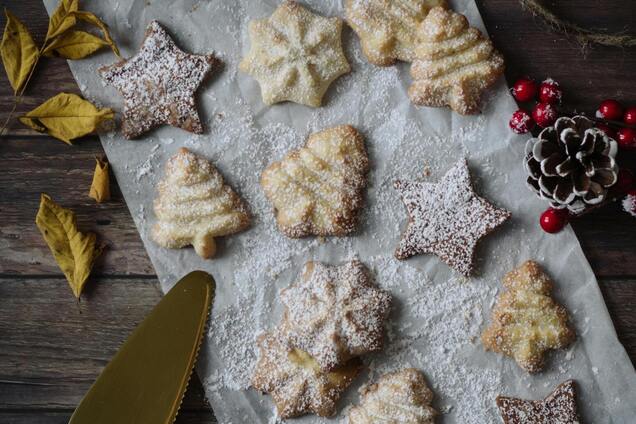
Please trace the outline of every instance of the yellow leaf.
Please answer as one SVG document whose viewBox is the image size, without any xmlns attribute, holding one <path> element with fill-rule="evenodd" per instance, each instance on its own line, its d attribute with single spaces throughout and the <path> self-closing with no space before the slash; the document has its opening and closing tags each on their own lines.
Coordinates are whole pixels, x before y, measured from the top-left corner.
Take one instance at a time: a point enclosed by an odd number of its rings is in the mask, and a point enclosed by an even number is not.
<svg viewBox="0 0 636 424">
<path fill-rule="evenodd" d="M 16 17 L 5 8 L 5 13 L 7 21 L 2 40 L 0 44 L 0 54 L 10 83 L 16 95 L 22 89 L 38 59 L 38 50 L 26 26 Z"/>
<path fill-rule="evenodd" d="M 72 12 L 77 12 L 79 0 L 60 0 L 58 6 L 50 18 L 46 39 L 51 40 L 76 24 L 76 19 Z"/>
<path fill-rule="evenodd" d="M 66 93 L 60 93 L 18 119 L 24 124 L 39 132 L 45 132 L 54 137 L 67 143 L 72 144 L 71 140 L 78 138 L 97 131 L 103 127 L 105 121 L 113 119 L 114 113 L 110 108 L 99 109 L 78 95 Z"/>
<path fill-rule="evenodd" d="M 96 165 L 89 193 L 89 197 L 93 198 L 98 203 L 110 200 L 110 190 L 109 167 L 109 163 L 104 159 L 96 158 Z"/>
<path fill-rule="evenodd" d="M 109 45 L 106 41 L 88 32 L 77 30 L 70 30 L 57 37 L 48 45 L 44 51 L 44 55 L 50 55 L 54 52 L 58 56 L 68 59 L 76 60 L 84 58 L 88 56 L 103 47 Z"/>
<path fill-rule="evenodd" d="M 65 275 L 76 298 L 79 298 L 86 281 L 89 276 L 96 258 L 101 254 L 101 248 L 96 245 L 96 236 L 93 232 L 85 234 L 77 231 L 75 215 L 71 210 L 60 207 L 47 195 L 43 193 L 41 197 L 40 207 L 36 219 L 36 224 L 50 249 L 58 265 Z"/>
<path fill-rule="evenodd" d="M 78 11 L 73 14 L 79 19 L 95 26 L 99 28 L 103 35 L 104 39 L 109 45 L 116 56 L 121 58 L 119 50 L 111 36 L 107 25 L 102 21 L 98 17 L 92 13 L 87 11 Z"/>
</svg>

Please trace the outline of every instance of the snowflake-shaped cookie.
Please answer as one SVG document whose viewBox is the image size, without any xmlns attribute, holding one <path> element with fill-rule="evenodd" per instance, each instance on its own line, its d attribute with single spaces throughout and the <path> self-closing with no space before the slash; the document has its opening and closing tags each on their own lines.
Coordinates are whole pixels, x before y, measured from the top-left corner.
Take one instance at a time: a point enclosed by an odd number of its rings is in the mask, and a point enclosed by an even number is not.
<svg viewBox="0 0 636 424">
<path fill-rule="evenodd" d="M 383 343 L 384 323 L 390 310 L 391 295 L 375 287 L 365 266 L 357 259 L 338 266 L 330 266 L 317 262 L 308 262 L 305 266 L 301 278 L 291 286 L 281 292 L 281 299 L 286 308 L 283 319 L 282 332 L 290 346 L 307 352 L 314 358 L 323 370 L 329 371 L 342 364 L 350 358 L 381 349 Z"/>
<path fill-rule="evenodd" d="M 363 52 L 370 62 L 379 66 L 390 66 L 398 60 L 410 62 L 415 59 L 415 50 L 418 40 L 418 27 L 427 15 L 430 9 L 437 6 L 446 6 L 446 0 L 346 0 L 345 5 L 346 18 L 347 22 L 360 37 Z"/>
<path fill-rule="evenodd" d="M 336 411 L 336 403 L 344 391 L 362 369 L 361 363 L 356 357 L 341 367 L 328 372 L 321 370 L 315 360 L 305 352 L 296 349 L 290 350 L 282 343 L 274 333 L 265 333 L 259 337 L 258 344 L 260 351 L 260 356 L 252 380 L 252 386 L 256 389 L 270 394 L 276 406 L 278 415 L 282 418 L 292 418 L 308 413 L 312 413 L 322 416 L 333 416 Z"/>
<path fill-rule="evenodd" d="M 294 1 L 284 1 L 269 18 L 254 20 L 249 23 L 249 32 L 251 43 L 251 50 L 239 65 L 240 70 L 253 76 L 260 84 L 263 101 L 269 105 L 284 101 L 290 101 L 314 107 L 321 106 L 323 96 L 332 82 L 340 76 L 350 71 L 350 66 L 343 52 L 341 42 L 342 20 L 338 18 L 326 18 L 312 13 Z"/>
<path fill-rule="evenodd" d="M 101 68 L 99 72 L 103 80 L 117 89 L 124 98 L 124 106 L 122 132 L 126 138 L 132 139 L 164 123 L 195 133 L 203 133 L 203 128 L 196 107 L 194 95 L 206 75 L 221 62 L 212 55 L 195 55 L 184 52 L 178 48 L 172 39 L 157 21 L 152 21 L 146 30 L 146 36 L 140 49 L 132 58 Z"/>
<path fill-rule="evenodd" d="M 399 192 L 409 214 L 409 222 L 395 253 L 396 258 L 405 259 L 417 254 L 431 253 L 436 255 L 451 267 L 465 276 L 470 276 L 473 270 L 473 257 L 477 243 L 510 217 L 510 212 L 497 208 L 476 194 L 473 189 L 466 160 L 462 159 L 437 183 L 399 180 L 394 183 L 395 187 Z"/>
</svg>

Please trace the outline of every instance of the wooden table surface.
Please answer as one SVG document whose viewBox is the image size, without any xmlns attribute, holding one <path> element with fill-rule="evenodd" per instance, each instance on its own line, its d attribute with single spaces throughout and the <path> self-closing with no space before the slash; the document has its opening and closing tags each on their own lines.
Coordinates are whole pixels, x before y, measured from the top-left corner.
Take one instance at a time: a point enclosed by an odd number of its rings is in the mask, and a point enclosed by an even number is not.
<svg viewBox="0 0 636 424">
<path fill-rule="evenodd" d="M 116 187 L 112 201 L 98 206 L 87 195 L 94 166 L 93 157 L 103 152 L 97 137 L 85 138 L 72 147 L 26 129 L 14 121 L 10 131 L 0 142 L 0 423 L 65 423 L 81 397 L 128 334 L 160 298 L 161 294 L 155 274 L 121 195 Z M 636 105 L 636 50 L 595 47 L 585 49 L 575 42 L 553 33 L 514 0 L 483 0 L 478 2 L 489 32 L 506 59 L 508 83 L 524 73 L 539 79 L 548 76 L 562 82 L 568 108 L 591 113 L 602 99 L 614 97 Z M 595 272 L 620 339 L 634 362 L 636 354 L 636 219 L 620 211 L 618 205 L 609 205 L 573 223 L 584 251 Z M 59 203 L 76 211 L 81 231 L 96 231 L 110 246 L 99 262 L 82 298 L 79 308 L 34 223 L 40 192 L 47 192 Z M 596 0 L 580 0 L 575 2 L 546 2 L 554 11 L 582 25 L 612 31 L 627 31 L 635 34 L 636 2 L 605 0 L 601 9 Z M 64 60 L 48 59 L 41 64 L 18 111 L 26 112 L 60 91 L 80 93 Z M 178 423 L 214 423 L 214 415 L 205 401 L 200 383 L 195 376 L 185 399 Z M 46 32 L 47 16 L 40 0 L 10 0 L 2 3 L 27 23 L 39 42 Z M 2 72 L 0 83 L 0 118 L 3 122 L 13 102 L 10 87 Z M 622 164 L 635 170 L 636 156 L 621 153 Z"/>
</svg>

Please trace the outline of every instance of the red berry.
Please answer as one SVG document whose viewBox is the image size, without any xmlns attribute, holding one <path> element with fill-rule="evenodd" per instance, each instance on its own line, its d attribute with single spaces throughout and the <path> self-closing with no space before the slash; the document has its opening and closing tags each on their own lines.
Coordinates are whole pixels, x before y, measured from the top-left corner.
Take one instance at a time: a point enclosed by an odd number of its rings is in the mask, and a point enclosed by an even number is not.
<svg viewBox="0 0 636 424">
<path fill-rule="evenodd" d="M 532 101 L 535 97 L 537 92 L 537 86 L 536 82 L 528 77 L 523 77 L 515 82 L 513 86 L 512 91 L 513 96 L 517 101 L 522 102 Z"/>
<path fill-rule="evenodd" d="M 553 125 L 557 118 L 557 113 L 556 108 L 552 105 L 548 103 L 539 103 L 532 109 L 532 116 L 534 120 L 540 127 L 544 128 Z"/>
<path fill-rule="evenodd" d="M 619 147 L 625 149 L 631 150 L 636 149 L 636 129 L 624 127 L 618 129 L 617 134 L 617 139 Z"/>
<path fill-rule="evenodd" d="M 632 172 L 628 170 L 624 169 L 620 169 L 617 177 L 617 181 L 612 188 L 621 193 L 625 193 L 633 189 L 636 185 L 636 178 Z"/>
<path fill-rule="evenodd" d="M 636 106 L 631 106 L 633 107 L 628 107 L 625 111 L 623 116 L 623 120 L 626 124 L 631 125 L 636 125 Z"/>
<path fill-rule="evenodd" d="M 608 120 L 618 120 L 622 119 L 623 115 L 623 108 L 621 104 L 617 101 L 613 99 L 609 99 L 602 101 L 596 113 L 596 117 Z"/>
<path fill-rule="evenodd" d="M 513 113 L 512 117 L 509 123 L 510 128 L 517 134 L 522 134 L 526 133 L 531 130 L 534 125 L 534 121 L 530 115 L 525 109 L 520 109 Z"/>
<path fill-rule="evenodd" d="M 549 208 L 543 212 L 540 218 L 540 224 L 542 228 L 545 232 L 553 234 L 557 233 L 563 229 L 568 222 L 569 213 L 568 213 L 567 209 L 559 209 Z"/>
<path fill-rule="evenodd" d="M 615 130 L 610 127 L 606 125 L 601 123 L 597 123 L 595 127 L 599 129 L 602 131 L 609 137 L 615 139 L 617 138 L 617 134 Z"/>
<path fill-rule="evenodd" d="M 541 84 L 539 88 L 539 98 L 541 102 L 546 103 L 554 104 L 560 102 L 562 97 L 562 91 L 559 84 L 555 81 L 551 79 L 545 79 Z"/>
</svg>

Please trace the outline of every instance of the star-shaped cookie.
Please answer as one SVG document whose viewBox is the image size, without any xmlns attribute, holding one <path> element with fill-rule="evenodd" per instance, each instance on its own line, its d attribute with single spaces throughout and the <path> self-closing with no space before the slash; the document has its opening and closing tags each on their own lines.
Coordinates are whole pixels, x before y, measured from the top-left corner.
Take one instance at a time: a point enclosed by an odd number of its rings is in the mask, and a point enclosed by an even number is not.
<svg viewBox="0 0 636 424">
<path fill-rule="evenodd" d="M 431 253 L 436 255 L 451 267 L 465 276 L 470 276 L 473 270 L 474 251 L 478 241 L 504 222 L 510 217 L 510 212 L 497 208 L 474 192 L 466 159 L 460 159 L 438 183 L 399 180 L 394 183 L 394 187 L 398 190 L 409 214 L 409 222 L 395 253 L 396 258 L 405 259 L 418 254 Z"/>
<path fill-rule="evenodd" d="M 240 70 L 253 76 L 260 83 L 263 102 L 269 105 L 284 101 L 290 101 L 314 107 L 321 106 L 323 96 L 332 82 L 340 76 L 350 71 L 350 66 L 343 52 L 341 42 L 342 20 L 338 18 L 326 18 L 312 13 L 294 1 L 284 1 L 269 18 L 253 20 L 249 25 L 249 34 L 251 42 L 251 48 L 248 54 L 239 65 Z"/>
<path fill-rule="evenodd" d="M 573 380 L 569 380 L 556 387 L 554 391 L 542 401 L 529 401 L 510 397 L 498 396 L 496 402 L 503 420 L 505 424 L 579 424 L 580 422 L 577 411 L 576 404 L 576 395 L 575 384 Z"/>
<path fill-rule="evenodd" d="M 341 395 L 362 369 L 362 365 L 359 359 L 355 358 L 340 367 L 329 372 L 322 371 L 314 359 L 305 352 L 297 349 L 290 350 L 281 342 L 276 334 L 270 332 L 260 336 L 258 340 L 260 356 L 252 378 L 252 386 L 256 389 L 270 394 L 276 406 L 278 415 L 284 419 L 300 416 L 309 413 L 313 413 L 322 416 L 333 416 L 336 411 L 336 404 Z"/>
<path fill-rule="evenodd" d="M 366 268 L 359 260 L 353 260 L 339 266 L 330 266 L 317 262 L 308 262 L 305 266 L 301 278 L 292 285 L 281 292 L 281 299 L 286 308 L 283 318 L 282 332 L 290 346 L 308 352 L 325 371 L 331 371 L 353 357 L 381 349 L 383 344 L 384 324 L 390 310 L 391 297 L 389 293 L 379 289 L 374 285 Z"/>
<path fill-rule="evenodd" d="M 124 105 L 122 131 L 126 138 L 133 139 L 162 124 L 168 124 L 195 133 L 203 133 L 203 127 L 197 112 L 194 96 L 197 89 L 208 73 L 221 62 L 212 55 L 195 55 L 184 52 L 178 48 L 170 36 L 157 21 L 152 21 L 147 28 L 145 38 L 140 49 L 133 57 L 99 69 L 100 75 L 106 83 L 115 87 L 124 98 Z"/>
</svg>

